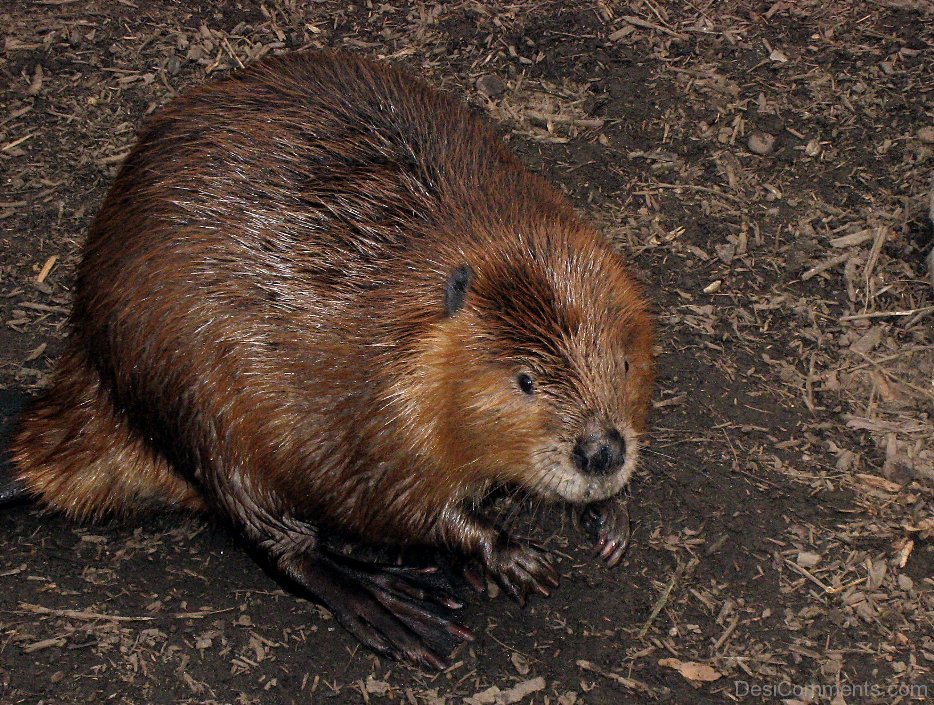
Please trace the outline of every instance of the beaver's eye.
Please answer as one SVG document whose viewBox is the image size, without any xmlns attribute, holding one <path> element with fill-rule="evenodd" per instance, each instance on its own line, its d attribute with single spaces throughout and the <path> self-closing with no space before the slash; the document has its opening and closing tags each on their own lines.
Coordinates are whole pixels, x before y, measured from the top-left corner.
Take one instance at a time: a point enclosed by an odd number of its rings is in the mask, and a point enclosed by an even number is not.
<svg viewBox="0 0 934 705">
<path fill-rule="evenodd" d="M 517 384 L 522 392 L 528 395 L 532 395 L 534 391 L 534 383 L 530 375 L 522 373 L 517 376 Z"/>
</svg>

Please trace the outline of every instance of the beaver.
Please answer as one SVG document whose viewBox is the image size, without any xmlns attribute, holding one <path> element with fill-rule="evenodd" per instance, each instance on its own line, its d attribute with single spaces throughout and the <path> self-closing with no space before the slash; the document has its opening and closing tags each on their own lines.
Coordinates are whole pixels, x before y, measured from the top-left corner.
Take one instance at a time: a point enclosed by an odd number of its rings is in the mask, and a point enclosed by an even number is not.
<svg viewBox="0 0 934 705">
<path fill-rule="evenodd" d="M 636 464 L 653 385 L 653 326 L 645 294 L 615 250 L 544 180 L 526 170 L 485 121 L 460 102 L 396 67 L 341 52 L 308 51 L 269 58 L 175 98 L 146 121 L 91 228 L 78 271 L 70 333 L 50 386 L 26 412 L 11 443 L 12 475 L 2 496 L 27 495 L 80 521 L 129 514 L 152 507 L 208 511 L 231 522 L 248 546 L 285 581 L 326 606 L 349 632 L 374 651 L 436 667 L 444 664 L 445 649 L 471 635 L 453 616 L 459 602 L 439 573 L 423 566 L 368 562 L 332 548 L 329 536 L 349 537 L 363 545 L 426 546 L 469 558 L 519 601 L 557 586 L 557 574 L 544 548 L 518 539 L 483 515 L 480 501 L 497 487 L 518 488 L 534 496 L 581 506 L 607 563 L 620 561 L 628 527 L 620 495 Z"/>
</svg>

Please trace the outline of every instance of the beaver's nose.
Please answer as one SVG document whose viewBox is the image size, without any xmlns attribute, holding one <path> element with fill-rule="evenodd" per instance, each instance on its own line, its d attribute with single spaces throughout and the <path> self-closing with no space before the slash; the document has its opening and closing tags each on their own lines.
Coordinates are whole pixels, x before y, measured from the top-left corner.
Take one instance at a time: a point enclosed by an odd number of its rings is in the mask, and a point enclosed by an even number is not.
<svg viewBox="0 0 934 705">
<path fill-rule="evenodd" d="M 590 434 L 579 438 L 576 443 L 572 452 L 572 458 L 575 465 L 582 473 L 594 475 L 606 475 L 616 471 L 625 461 L 626 445 L 622 436 L 614 427 L 602 433 Z"/>
</svg>

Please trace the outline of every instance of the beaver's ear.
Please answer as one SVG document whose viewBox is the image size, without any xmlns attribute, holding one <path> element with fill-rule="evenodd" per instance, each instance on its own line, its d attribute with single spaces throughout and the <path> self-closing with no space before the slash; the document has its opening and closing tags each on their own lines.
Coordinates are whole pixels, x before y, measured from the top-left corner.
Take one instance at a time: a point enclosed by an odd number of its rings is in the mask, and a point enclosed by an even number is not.
<svg viewBox="0 0 934 705">
<path fill-rule="evenodd" d="M 445 316 L 450 317 L 456 314 L 464 305 L 467 293 L 473 277 L 473 272 L 469 265 L 465 263 L 457 267 L 451 274 L 446 282 L 444 304 Z"/>
</svg>

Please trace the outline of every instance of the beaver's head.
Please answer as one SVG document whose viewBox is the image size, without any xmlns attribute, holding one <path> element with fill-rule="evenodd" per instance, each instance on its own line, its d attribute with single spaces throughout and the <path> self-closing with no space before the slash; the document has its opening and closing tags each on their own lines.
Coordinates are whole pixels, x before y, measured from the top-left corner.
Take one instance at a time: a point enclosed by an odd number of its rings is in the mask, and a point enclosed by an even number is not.
<svg viewBox="0 0 934 705">
<path fill-rule="evenodd" d="M 653 380 L 653 328 L 641 290 L 627 273 L 620 257 L 589 231 L 580 237 L 521 243 L 511 252 L 481 250 L 449 272 L 443 300 L 443 319 L 436 327 L 433 363 L 436 439 L 436 450 L 451 454 L 444 462 L 469 479 L 522 486 L 542 496 L 583 504 L 615 495 L 626 484 L 637 462 L 640 436 L 645 429 Z"/>
</svg>

